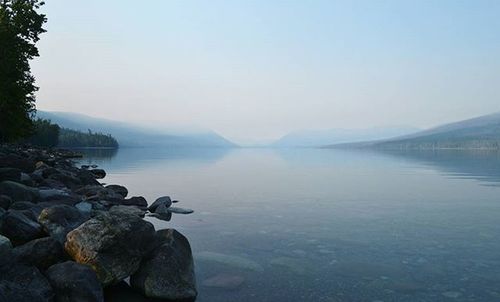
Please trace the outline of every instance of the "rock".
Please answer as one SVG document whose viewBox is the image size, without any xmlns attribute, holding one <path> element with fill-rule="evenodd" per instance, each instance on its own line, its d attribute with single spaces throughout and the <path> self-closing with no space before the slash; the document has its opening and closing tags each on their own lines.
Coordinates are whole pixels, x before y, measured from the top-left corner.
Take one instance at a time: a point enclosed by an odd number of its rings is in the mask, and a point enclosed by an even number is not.
<svg viewBox="0 0 500 302">
<path fill-rule="evenodd" d="M 51 200 L 63 198 L 70 196 L 69 193 L 63 190 L 59 189 L 40 189 L 39 191 L 39 195 L 41 199 L 46 200 Z"/>
<path fill-rule="evenodd" d="M 171 206 L 172 202 L 169 196 L 162 196 L 164 197 L 157 198 L 148 208 L 149 211 L 152 212 L 156 212 L 157 207 L 163 204 L 167 208 Z"/>
<path fill-rule="evenodd" d="M 118 283 L 104 288 L 104 294 L 106 302 L 148 302 L 159 301 L 157 300 L 149 299 L 145 297 L 137 291 L 131 288 L 129 284 L 124 281 Z"/>
<path fill-rule="evenodd" d="M 5 180 L 11 181 L 21 182 L 21 171 L 20 169 L 12 168 L 0 168 L 0 181 L 7 181 Z"/>
<path fill-rule="evenodd" d="M 109 189 L 120 195 L 124 198 L 128 195 L 128 189 L 126 187 L 119 185 L 109 185 L 104 188 Z"/>
<path fill-rule="evenodd" d="M 96 179 L 101 179 L 105 178 L 106 174 L 106 172 L 102 169 L 90 169 L 92 170 L 88 170 L 95 176 Z"/>
<path fill-rule="evenodd" d="M 35 206 L 35 204 L 31 202 L 25 201 L 17 201 L 19 202 L 14 202 L 10 207 L 11 210 L 28 210 Z"/>
<path fill-rule="evenodd" d="M 224 289 L 229 290 L 233 290 L 237 289 L 244 283 L 245 279 L 244 277 L 237 275 L 228 274 L 222 273 L 223 274 L 218 274 L 209 278 L 204 280 L 202 283 L 203 286 L 208 287 Z"/>
<path fill-rule="evenodd" d="M 153 217 L 158 219 L 161 220 L 166 221 L 170 221 L 172 217 L 172 213 L 168 212 L 167 213 L 161 214 L 156 213 L 152 213 L 148 214 L 149 217 Z"/>
<path fill-rule="evenodd" d="M 13 201 L 36 201 L 39 197 L 38 190 L 34 188 L 23 185 L 23 184 L 11 181 L 4 181 L 0 183 L 0 194 L 9 196 Z"/>
<path fill-rule="evenodd" d="M 6 210 L 9 208 L 12 202 L 12 200 L 9 196 L 5 195 L 0 195 L 0 208 L 2 208 Z"/>
<path fill-rule="evenodd" d="M 76 173 L 76 176 L 80 181 L 83 185 L 100 185 L 100 184 L 96 179 L 95 175 L 91 172 L 87 170 L 81 170 Z"/>
<path fill-rule="evenodd" d="M 12 249 L 12 245 L 9 239 L 8 238 L 1 235 L 0 236 L 0 266 L 3 262 L 3 260 L 9 259 Z"/>
<path fill-rule="evenodd" d="M 33 172 L 35 168 L 35 162 L 29 159 L 24 158 L 16 155 L 3 155 L 5 156 L 0 156 L 0 168 L 8 167 L 9 168 L 16 168 L 22 171 L 22 172 L 29 173 Z"/>
<path fill-rule="evenodd" d="M 139 207 L 143 209 L 147 209 L 148 204 L 145 198 L 141 196 L 135 196 L 127 199 L 123 199 L 120 203 L 123 205 L 129 206 L 130 205 Z"/>
<path fill-rule="evenodd" d="M 46 302 L 53 301 L 54 298 L 54 294 L 48 281 L 40 272 L 36 267 L 13 263 L 13 264 L 0 268 L 0 301 L 31 302 L 35 301 L 40 302 Z"/>
<path fill-rule="evenodd" d="M 25 215 L 19 211 L 14 210 L 10 210 L 2 217 L 2 223 L 0 227 L 0 234 L 1 234 L 9 238 L 12 243 L 16 246 L 41 237 L 43 236 L 43 233 L 41 225 L 34 221 L 30 219 Z"/>
<path fill-rule="evenodd" d="M 83 214 L 76 208 L 71 206 L 65 205 L 56 205 L 51 207 L 43 209 L 40 214 L 38 218 L 38 222 L 42 225 L 44 230 L 52 237 L 53 237 L 60 242 L 63 243 L 65 242 L 67 233 L 75 229 L 79 226 L 90 217 Z"/>
<path fill-rule="evenodd" d="M 45 270 L 52 265 L 61 261 L 64 259 L 63 247 L 62 247 L 61 243 L 50 237 L 46 237 L 44 238 L 36 239 L 15 248 L 14 247 L 13 253 L 17 260 L 17 261 L 21 262 L 30 266 L 35 266 L 42 271 Z"/>
<path fill-rule="evenodd" d="M 193 260 L 190 246 L 188 240 L 181 234 L 173 229 L 169 229 L 158 232 L 162 245 L 155 249 L 150 257 L 144 260 L 139 269 L 130 277 L 130 283 L 132 287 L 139 290 L 147 297 L 173 300 L 190 299 L 194 299 L 197 295 L 196 285 Z"/>
<path fill-rule="evenodd" d="M 170 213 L 172 212 L 169 212 L 167 207 L 166 204 L 162 203 L 161 203 L 154 209 L 154 213 L 156 214 L 163 215 Z"/>
<path fill-rule="evenodd" d="M 48 179 L 56 181 L 61 183 L 66 187 L 71 188 L 75 188 L 82 185 L 82 181 L 79 178 L 72 174 L 68 172 L 62 172 L 64 173 L 59 173 L 53 174 L 48 177 Z"/>
<path fill-rule="evenodd" d="M 140 217 L 144 217 L 146 213 L 146 211 L 134 206 L 128 206 L 118 205 L 116 206 L 112 206 L 109 211 L 111 213 L 121 215 L 119 214 L 134 215 Z"/>
<path fill-rule="evenodd" d="M 84 215 L 86 215 L 90 216 L 92 209 L 92 203 L 84 201 L 78 203 L 74 206 Z"/>
<path fill-rule="evenodd" d="M 178 203 L 180 201 L 176 200 L 172 200 L 172 203 Z"/>
<path fill-rule="evenodd" d="M 240 269 L 244 269 L 252 271 L 260 272 L 264 271 L 263 267 L 258 263 L 254 261 L 240 256 L 230 255 L 220 253 L 205 251 L 199 253 L 195 255 L 195 260 L 200 261 L 213 262 Z"/>
<path fill-rule="evenodd" d="M 34 181 L 29 174 L 23 172 L 21 173 L 20 182 L 23 183 L 24 185 L 31 186 L 35 186 L 35 182 Z"/>
<path fill-rule="evenodd" d="M 192 209 L 189 209 L 177 207 L 170 207 L 166 210 L 168 210 L 168 212 L 179 214 L 190 214 L 194 212 Z"/>
<path fill-rule="evenodd" d="M 98 280 L 95 272 L 88 266 L 71 261 L 67 261 L 67 262 L 56 264 L 52 266 L 47 270 L 46 275 L 55 293 L 56 301 L 59 302 L 85 302 L 89 301 L 96 302 L 103 302 L 104 300 L 102 287 Z"/>
<path fill-rule="evenodd" d="M 96 272 L 100 282 L 106 286 L 120 281 L 132 274 L 138 269 L 143 256 L 151 251 L 156 238 L 153 225 L 134 215 L 108 213 L 104 212 L 87 221 L 74 230 L 68 233 L 65 248 L 66 252 L 76 261 L 80 263 L 90 265 Z"/>
</svg>

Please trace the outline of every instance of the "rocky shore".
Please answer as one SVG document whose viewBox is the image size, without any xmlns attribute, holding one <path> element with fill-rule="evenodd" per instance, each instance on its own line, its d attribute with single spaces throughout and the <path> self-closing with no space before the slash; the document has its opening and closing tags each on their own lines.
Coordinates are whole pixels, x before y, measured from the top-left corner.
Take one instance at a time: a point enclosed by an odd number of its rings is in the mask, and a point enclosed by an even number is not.
<svg viewBox="0 0 500 302">
<path fill-rule="evenodd" d="M 189 214 L 191 210 L 171 206 L 173 202 L 168 196 L 162 196 L 149 205 L 146 199 L 140 196 L 128 197 L 128 189 L 119 185 L 105 185 L 98 181 L 106 176 L 105 171 L 95 166 L 77 167 L 71 159 L 79 155 L 71 151 L 38 149 L 29 147 L 0 145 L 0 302 L 12 301 L 150 301 L 158 299 L 168 301 L 193 301 L 197 295 L 192 254 L 189 242 L 183 235 L 174 229 L 155 230 L 154 225 L 143 219 L 146 215 L 165 220 L 170 220 L 172 213 Z"/>
</svg>

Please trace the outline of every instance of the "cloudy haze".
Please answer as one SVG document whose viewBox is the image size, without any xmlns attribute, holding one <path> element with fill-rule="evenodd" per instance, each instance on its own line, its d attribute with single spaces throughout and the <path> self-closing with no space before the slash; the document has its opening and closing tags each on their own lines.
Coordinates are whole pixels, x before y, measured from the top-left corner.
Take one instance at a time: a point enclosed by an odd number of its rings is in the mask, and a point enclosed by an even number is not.
<svg viewBox="0 0 500 302">
<path fill-rule="evenodd" d="M 226 137 L 240 143 L 273 139 L 298 129 L 355 128 L 398 125 L 428 127 L 454 120 L 500 111 L 500 1 L 180 1 L 90 1 L 48 0 L 43 10 L 48 16 L 47 31 L 39 42 L 41 56 L 32 65 L 39 87 L 37 107 L 44 110 L 79 112 L 94 116 L 164 127 L 191 127 L 212 129 Z"/>
</svg>

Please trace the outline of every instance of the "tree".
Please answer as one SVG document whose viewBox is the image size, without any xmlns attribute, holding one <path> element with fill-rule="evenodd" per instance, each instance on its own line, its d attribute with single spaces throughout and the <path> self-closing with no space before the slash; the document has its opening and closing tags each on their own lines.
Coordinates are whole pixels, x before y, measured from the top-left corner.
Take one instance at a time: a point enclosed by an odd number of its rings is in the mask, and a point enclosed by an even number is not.
<svg viewBox="0 0 500 302">
<path fill-rule="evenodd" d="M 46 31 L 42 27 L 46 20 L 45 15 L 36 12 L 44 2 L 37 0 L 0 0 L 0 142 L 7 142 L 31 135 L 34 129 L 32 119 L 35 112 L 35 92 L 39 89 L 34 84 L 35 79 L 31 73 L 29 61 L 40 55 L 35 44 L 39 39 L 39 35 Z"/>
<path fill-rule="evenodd" d="M 59 142 L 60 128 L 57 124 L 52 124 L 50 120 L 42 119 L 37 119 L 34 123 L 34 135 L 25 141 L 37 146 L 48 147 L 53 147 L 57 146 Z"/>
</svg>

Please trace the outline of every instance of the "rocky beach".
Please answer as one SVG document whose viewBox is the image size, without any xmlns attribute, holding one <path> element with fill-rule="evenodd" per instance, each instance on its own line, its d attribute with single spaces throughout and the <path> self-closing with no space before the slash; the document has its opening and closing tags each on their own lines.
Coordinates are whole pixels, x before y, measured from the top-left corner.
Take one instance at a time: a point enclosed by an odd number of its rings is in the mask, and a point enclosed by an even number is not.
<svg viewBox="0 0 500 302">
<path fill-rule="evenodd" d="M 155 230 L 154 225 L 144 219 L 145 215 L 168 221 L 173 214 L 190 214 L 192 210 L 172 206 L 173 202 L 168 196 L 161 196 L 150 204 L 141 196 L 128 197 L 128 189 L 115 183 L 107 185 L 100 181 L 106 176 L 106 172 L 93 165 L 77 167 L 73 159 L 81 155 L 69 150 L 45 149 L 14 145 L 1 145 L 0 150 L 0 301 L 151 301 L 159 299 L 166 301 L 193 301 L 197 295 L 193 258 L 189 242 L 186 237 L 174 229 Z"/>
</svg>

